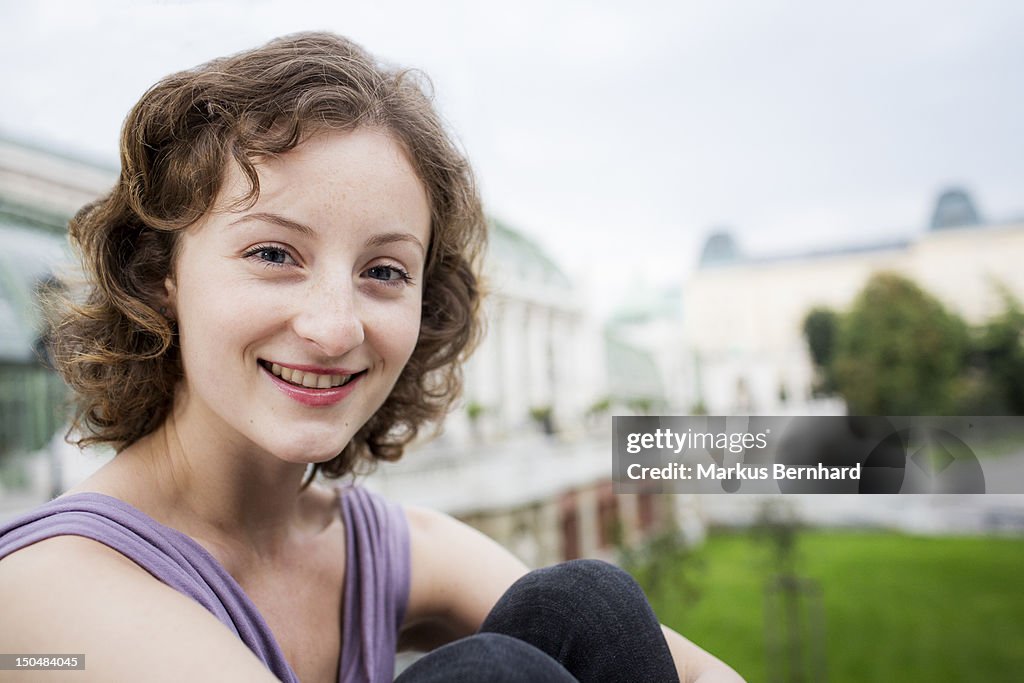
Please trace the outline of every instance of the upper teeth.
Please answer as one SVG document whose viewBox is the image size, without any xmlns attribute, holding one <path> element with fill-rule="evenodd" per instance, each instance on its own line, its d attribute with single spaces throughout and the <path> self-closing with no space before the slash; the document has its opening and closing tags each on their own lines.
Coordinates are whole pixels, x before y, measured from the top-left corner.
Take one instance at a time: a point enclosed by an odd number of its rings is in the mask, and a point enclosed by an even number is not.
<svg viewBox="0 0 1024 683">
<path fill-rule="evenodd" d="M 300 371 L 274 363 L 270 365 L 272 373 L 290 383 L 309 388 L 316 388 L 323 389 L 341 386 L 349 382 L 355 375 L 331 375 Z"/>
</svg>

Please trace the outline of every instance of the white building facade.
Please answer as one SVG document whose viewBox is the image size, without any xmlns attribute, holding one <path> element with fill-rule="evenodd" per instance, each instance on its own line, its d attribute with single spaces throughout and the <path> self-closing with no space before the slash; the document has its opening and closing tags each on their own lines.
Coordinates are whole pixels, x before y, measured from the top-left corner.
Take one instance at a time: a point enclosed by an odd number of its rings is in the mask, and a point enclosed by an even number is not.
<svg viewBox="0 0 1024 683">
<path fill-rule="evenodd" d="M 533 431 L 544 431 L 543 416 L 549 416 L 548 427 L 568 438 L 577 438 L 586 410 L 607 391 L 603 344 L 599 325 L 584 309 L 580 294 L 551 258 L 533 242 L 498 222 L 492 222 L 482 278 L 486 295 L 483 309 L 486 329 L 484 339 L 466 365 L 463 404 L 444 424 L 448 444 L 468 444 L 470 439 L 496 440 Z"/>
<path fill-rule="evenodd" d="M 941 208 L 950 193 L 966 197 L 961 191 L 943 194 L 930 230 L 909 239 L 854 248 L 829 250 L 778 258 L 746 258 L 740 255 L 728 236 L 719 234 L 708 240 L 701 265 L 684 288 L 684 324 L 686 345 L 693 357 L 698 395 L 710 414 L 810 414 L 843 410 L 842 404 L 823 405 L 812 400 L 813 369 L 802 328 L 807 313 L 816 306 L 845 311 L 873 274 L 887 270 L 912 279 L 972 325 L 980 323 L 1003 310 L 1002 288 L 1024 300 L 1024 220 L 990 225 L 977 220 L 973 208 L 964 222 L 944 218 Z"/>
</svg>

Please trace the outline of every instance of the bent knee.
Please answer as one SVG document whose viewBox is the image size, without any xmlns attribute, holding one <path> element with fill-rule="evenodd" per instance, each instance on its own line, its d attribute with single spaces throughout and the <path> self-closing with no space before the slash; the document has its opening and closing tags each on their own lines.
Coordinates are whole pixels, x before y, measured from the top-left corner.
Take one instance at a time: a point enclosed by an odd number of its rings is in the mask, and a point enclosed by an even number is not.
<svg viewBox="0 0 1024 683">
<path fill-rule="evenodd" d="M 533 571 L 520 578 L 507 592 L 500 603 L 520 609 L 531 607 L 554 612 L 576 613 L 590 608 L 602 610 L 630 610 L 637 607 L 649 608 L 643 591 L 629 573 L 610 563 L 593 559 L 577 559 Z"/>
<path fill-rule="evenodd" d="M 563 588 L 577 594 L 581 592 L 591 592 L 619 594 L 627 594 L 642 593 L 640 587 L 631 575 L 621 568 L 602 560 L 590 559 L 575 559 L 538 570 L 536 578 L 551 588 Z"/>
</svg>

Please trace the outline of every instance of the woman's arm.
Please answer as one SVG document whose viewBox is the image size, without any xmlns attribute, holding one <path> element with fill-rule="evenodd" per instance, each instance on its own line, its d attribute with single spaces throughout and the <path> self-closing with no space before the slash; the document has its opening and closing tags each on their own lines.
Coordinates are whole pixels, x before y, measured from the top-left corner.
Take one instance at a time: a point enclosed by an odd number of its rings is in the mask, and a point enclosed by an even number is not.
<svg viewBox="0 0 1024 683">
<path fill-rule="evenodd" d="M 276 682 L 272 674 L 241 641 L 201 605 L 160 582 L 121 554 L 95 541 L 75 536 L 59 536 L 31 545 L 8 556 L 0 564 L 0 604 L 4 607 L 0 624 L 0 642 L 7 653 L 85 654 L 85 671 L 74 671 L 74 681 L 201 681 Z M 31 681 L 68 680 L 67 671 L 32 671 Z M 0 681 L 16 681 L 24 672 L 0 671 Z"/>
<path fill-rule="evenodd" d="M 677 670 L 681 683 L 744 683 L 744 679 L 726 664 L 690 641 L 669 627 L 662 625 L 662 630 L 665 636 Z"/>
<path fill-rule="evenodd" d="M 528 571 L 524 564 L 490 538 L 442 513 L 416 507 L 405 507 L 410 529 L 412 576 L 409 606 L 400 646 L 428 650 L 460 637 L 474 634 L 499 598 L 518 579 Z M 682 683 L 742 683 L 742 679 L 724 663 L 672 630 L 662 626 Z"/>
<path fill-rule="evenodd" d="M 405 623 L 398 646 L 426 651 L 476 632 L 488 613 L 508 587 L 528 571 L 524 564 L 504 548 L 483 534 L 443 513 L 414 506 L 405 506 L 410 532 L 412 579 Z"/>
</svg>

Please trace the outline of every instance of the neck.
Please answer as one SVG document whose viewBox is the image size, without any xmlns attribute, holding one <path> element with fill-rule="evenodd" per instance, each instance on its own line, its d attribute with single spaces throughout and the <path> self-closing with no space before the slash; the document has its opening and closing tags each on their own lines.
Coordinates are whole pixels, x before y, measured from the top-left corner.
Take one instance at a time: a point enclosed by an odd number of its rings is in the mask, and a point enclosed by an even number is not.
<svg viewBox="0 0 1024 683">
<path fill-rule="evenodd" d="M 306 464 L 284 462 L 247 444 L 235 443 L 212 425 L 196 425 L 196 417 L 177 404 L 163 426 L 119 454 L 113 461 L 120 462 L 125 498 L 134 498 L 139 507 L 158 520 L 210 545 L 217 546 L 232 554 L 238 549 L 270 558 L 283 550 L 296 533 L 311 528 L 317 521 L 302 488 Z"/>
</svg>

